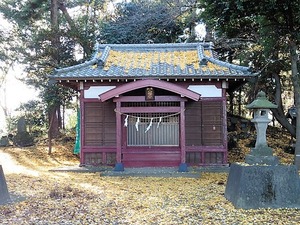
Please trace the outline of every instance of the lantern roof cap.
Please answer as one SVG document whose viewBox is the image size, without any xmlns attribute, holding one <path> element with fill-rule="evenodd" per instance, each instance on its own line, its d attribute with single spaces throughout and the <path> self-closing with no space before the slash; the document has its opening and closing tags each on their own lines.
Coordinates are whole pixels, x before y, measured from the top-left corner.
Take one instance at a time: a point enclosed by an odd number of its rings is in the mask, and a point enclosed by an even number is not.
<svg viewBox="0 0 300 225">
<path fill-rule="evenodd" d="M 259 92 L 258 93 L 256 99 L 251 103 L 246 106 L 246 108 L 251 109 L 269 109 L 275 108 L 279 107 L 275 104 L 274 104 L 267 99 L 266 96 L 265 92 L 261 91 Z"/>
</svg>

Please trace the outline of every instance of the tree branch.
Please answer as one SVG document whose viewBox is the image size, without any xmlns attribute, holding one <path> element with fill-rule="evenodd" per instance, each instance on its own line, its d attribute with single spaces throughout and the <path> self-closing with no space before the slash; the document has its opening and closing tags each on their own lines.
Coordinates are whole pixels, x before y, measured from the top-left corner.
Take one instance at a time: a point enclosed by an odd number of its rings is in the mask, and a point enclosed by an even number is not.
<svg viewBox="0 0 300 225">
<path fill-rule="evenodd" d="M 275 74 L 274 72 L 273 77 L 275 80 L 275 102 L 278 106 L 278 108 L 276 109 L 272 109 L 272 112 L 275 117 L 280 124 L 285 128 L 287 129 L 290 134 L 294 137 L 296 137 L 296 132 L 295 128 L 288 120 L 284 113 L 283 108 L 281 95 L 282 91 L 281 89 L 282 89 L 280 80 L 280 76 L 276 73 Z"/>
<path fill-rule="evenodd" d="M 59 1 L 58 7 L 62 12 L 66 19 L 70 27 L 70 29 L 71 33 L 74 37 L 80 44 L 83 48 L 85 53 L 88 55 L 92 54 L 91 53 L 91 49 L 88 44 L 87 39 L 83 38 L 80 33 L 79 30 L 79 29 L 76 25 L 68 12 L 66 7 L 62 1 Z"/>
</svg>

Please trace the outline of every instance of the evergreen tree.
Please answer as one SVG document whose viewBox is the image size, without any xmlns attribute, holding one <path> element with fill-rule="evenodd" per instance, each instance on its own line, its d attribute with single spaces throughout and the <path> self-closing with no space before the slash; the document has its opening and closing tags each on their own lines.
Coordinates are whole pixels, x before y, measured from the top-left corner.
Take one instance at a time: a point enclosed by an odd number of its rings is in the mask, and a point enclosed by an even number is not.
<svg viewBox="0 0 300 225">
<path fill-rule="evenodd" d="M 170 5 L 163 1 L 148 1 L 142 0 L 140 1 L 131 1 L 125 4 L 124 2 L 117 4 L 113 15 L 105 21 L 103 22 L 100 34 L 98 38 L 99 42 L 104 43 L 132 44 L 141 43 L 170 43 L 175 42 L 178 35 L 182 32 L 178 23 L 178 17 L 182 14 L 178 5 Z"/>
<path fill-rule="evenodd" d="M 300 2 L 297 0 L 291 0 L 285 1 L 277 0 L 273 1 L 263 0 L 246 1 L 242 0 L 201 0 L 202 6 L 205 9 L 203 15 L 206 21 L 215 32 L 215 36 L 219 38 L 230 40 L 222 43 L 230 49 L 233 54 L 242 53 L 244 58 L 253 62 L 253 66 L 261 73 L 256 85 L 256 90 L 261 88 L 265 89 L 279 107 L 272 111 L 279 123 L 289 131 L 293 136 L 298 137 L 296 142 L 295 163 L 300 168 L 300 120 L 297 120 L 296 130 L 288 120 L 283 109 L 282 92 L 282 84 L 289 78 L 293 86 L 295 104 L 298 110 L 298 115 L 300 112 L 300 91 L 299 68 L 299 62 L 297 52 L 299 50 L 300 38 L 299 34 L 300 24 Z M 290 72 L 290 77 L 286 77 L 285 72 Z"/>
<path fill-rule="evenodd" d="M 13 32 L 18 41 L 18 47 L 10 46 L 10 51 L 16 53 L 20 63 L 25 64 L 27 75 L 25 82 L 41 91 L 41 97 L 48 112 L 49 140 L 49 153 L 51 153 L 51 139 L 59 134 L 59 129 L 62 128 L 62 117 L 60 107 L 66 105 L 74 95 L 73 90 L 56 85 L 52 85 L 48 83 L 48 75 L 56 68 L 77 64 L 76 51 L 77 48 L 81 49 L 81 53 L 86 59 L 91 53 L 92 46 L 95 41 L 95 31 L 99 22 L 98 17 L 104 3 L 104 1 L 97 0 L 93 1 L 65 1 L 53 0 L 50 2 L 46 0 L 29 0 L 25 1 L 11 0 L 5 0 L 0 3 L 0 11 L 13 25 Z M 68 12 L 75 9 L 81 12 L 72 15 Z"/>
</svg>

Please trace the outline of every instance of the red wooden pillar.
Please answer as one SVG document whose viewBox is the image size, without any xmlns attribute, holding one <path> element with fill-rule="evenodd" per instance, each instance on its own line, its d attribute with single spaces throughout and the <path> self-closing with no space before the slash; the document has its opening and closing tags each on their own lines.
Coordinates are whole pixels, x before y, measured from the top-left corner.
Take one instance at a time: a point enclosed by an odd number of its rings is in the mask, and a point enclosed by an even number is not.
<svg viewBox="0 0 300 225">
<path fill-rule="evenodd" d="M 186 154 L 185 131 L 185 102 L 182 100 L 181 99 L 180 106 L 180 144 L 181 154 L 180 159 L 181 157 L 181 162 L 179 166 L 179 172 L 186 172 L 188 171 L 186 161 Z"/>
<path fill-rule="evenodd" d="M 85 109 L 84 100 L 84 95 L 83 84 L 84 83 L 80 82 L 79 90 L 80 90 L 79 102 L 80 118 L 80 166 L 84 166 L 85 164 L 85 157 L 83 147 L 85 140 L 85 128 L 84 123 L 85 125 L 84 107 Z"/>
<path fill-rule="evenodd" d="M 121 113 L 121 103 L 122 102 L 118 101 L 116 103 L 116 146 L 116 161 L 117 161 L 115 166 L 114 171 L 124 171 L 124 166 L 122 162 L 122 139 L 121 141 L 122 136 Z"/>
<path fill-rule="evenodd" d="M 223 155 L 223 164 L 227 164 L 228 160 L 228 152 L 227 135 L 227 113 L 226 106 L 227 102 L 226 95 L 226 89 L 228 84 L 223 82 L 222 85 L 222 107 L 223 115 L 223 143 L 225 150 L 224 154 Z"/>
</svg>

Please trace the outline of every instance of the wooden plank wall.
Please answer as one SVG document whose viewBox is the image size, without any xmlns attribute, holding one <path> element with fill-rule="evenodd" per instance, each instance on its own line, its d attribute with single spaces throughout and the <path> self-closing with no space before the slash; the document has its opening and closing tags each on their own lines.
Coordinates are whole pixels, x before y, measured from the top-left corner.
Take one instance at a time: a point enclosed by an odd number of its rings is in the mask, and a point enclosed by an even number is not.
<svg viewBox="0 0 300 225">
<path fill-rule="evenodd" d="M 223 136 L 224 138 L 223 132 L 224 128 L 223 127 L 224 118 L 223 117 L 223 104 L 222 100 L 203 100 L 205 101 L 193 102 L 188 102 L 186 106 L 186 144 L 187 148 L 186 155 L 186 162 L 192 165 L 202 165 L 221 164 L 225 163 L 224 159 L 226 148 L 223 144 Z"/>
<path fill-rule="evenodd" d="M 186 123 L 186 162 L 190 165 L 219 165 L 225 163 L 226 149 L 223 138 L 224 137 L 223 104 L 222 99 L 210 101 L 212 100 L 195 102 L 191 101 L 186 103 L 185 119 Z M 112 101 L 102 103 L 98 102 L 85 102 L 84 107 L 84 112 L 85 126 L 84 133 L 85 139 L 83 145 L 85 153 L 85 164 L 94 165 L 113 165 L 116 161 L 116 155 L 115 151 L 116 143 L 116 131 L 115 114 L 114 110 L 115 106 Z M 177 166 L 180 162 L 180 152 L 179 147 L 170 147 L 165 148 L 157 146 L 153 149 L 148 149 L 148 147 L 142 147 L 135 148 L 127 146 L 123 151 L 122 160 L 126 166 Z"/>
<path fill-rule="evenodd" d="M 110 101 L 102 103 L 100 102 L 87 102 L 84 104 L 85 108 L 84 107 L 85 113 L 85 122 L 84 127 L 85 125 L 84 144 L 86 146 L 116 146 L 116 125 L 115 120 L 114 103 Z"/>
<path fill-rule="evenodd" d="M 111 101 L 106 102 L 102 103 L 98 101 L 96 102 L 85 102 L 84 107 L 84 120 L 85 122 L 84 127 L 84 137 L 83 148 L 82 150 L 84 155 L 83 164 L 88 165 L 98 166 L 103 165 L 114 165 L 116 162 L 116 155 L 115 151 L 116 141 L 116 134 L 115 111 L 114 113 L 115 104 Z"/>
</svg>

